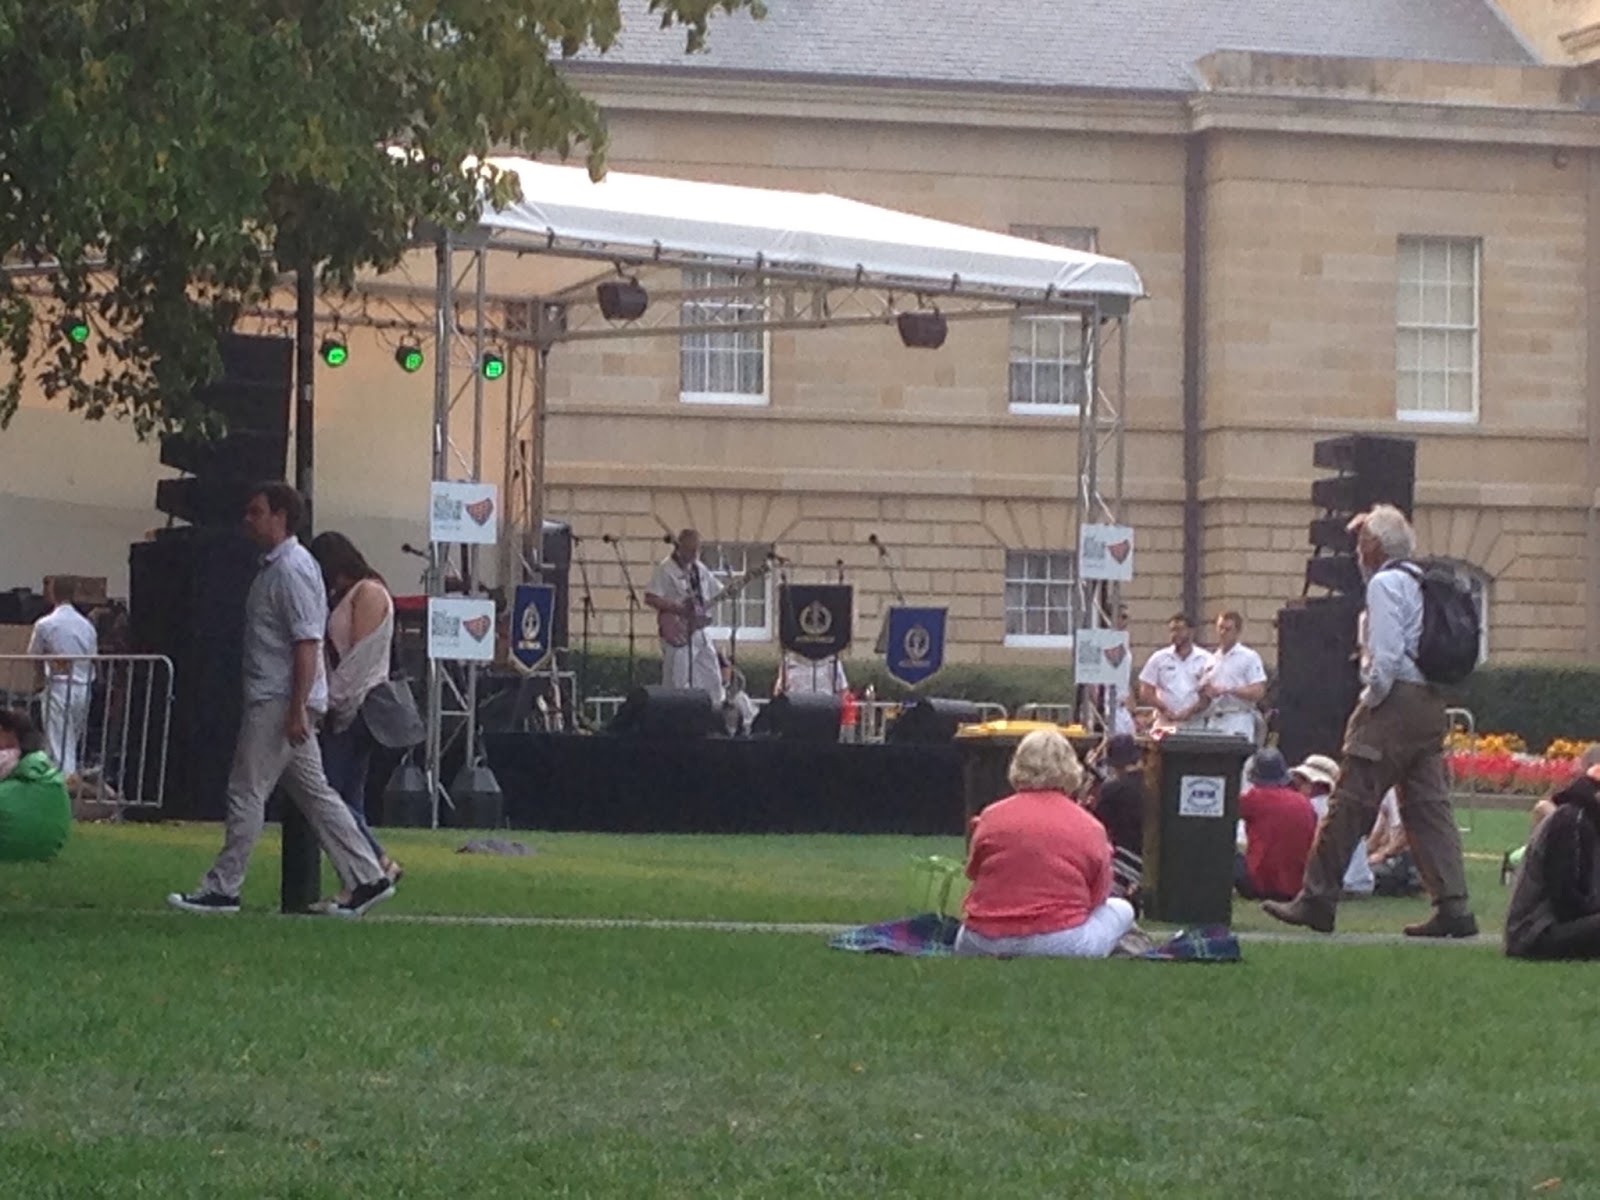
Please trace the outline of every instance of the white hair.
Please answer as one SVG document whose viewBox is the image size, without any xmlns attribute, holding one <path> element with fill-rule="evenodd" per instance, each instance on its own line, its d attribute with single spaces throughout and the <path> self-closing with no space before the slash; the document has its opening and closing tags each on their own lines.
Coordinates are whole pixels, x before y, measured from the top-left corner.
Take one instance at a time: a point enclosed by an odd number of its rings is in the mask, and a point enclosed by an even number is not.
<svg viewBox="0 0 1600 1200">
<path fill-rule="evenodd" d="M 1074 796 L 1083 784 L 1082 768 L 1074 749 L 1067 739 L 1054 730 L 1037 730 L 1025 736 L 1015 751 L 1008 770 L 1008 781 L 1018 791 L 1041 790 L 1058 790 Z"/>
<path fill-rule="evenodd" d="M 1414 558 L 1416 552 L 1415 533 L 1409 521 L 1397 507 L 1387 504 L 1379 504 L 1350 522 L 1350 529 L 1358 534 L 1365 534 L 1380 545 L 1386 560 Z"/>
</svg>

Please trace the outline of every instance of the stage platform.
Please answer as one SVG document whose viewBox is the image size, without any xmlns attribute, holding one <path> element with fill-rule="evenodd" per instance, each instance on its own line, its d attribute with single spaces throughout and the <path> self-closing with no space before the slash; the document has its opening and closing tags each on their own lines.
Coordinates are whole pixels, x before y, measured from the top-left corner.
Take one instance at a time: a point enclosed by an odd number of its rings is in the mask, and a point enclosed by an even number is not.
<svg viewBox="0 0 1600 1200">
<path fill-rule="evenodd" d="M 484 736 L 488 758 L 504 794 L 504 816 L 511 827 L 574 831 L 708 833 L 881 833 L 960 835 L 963 831 L 962 762 L 954 745 L 812 744 L 786 740 L 709 738 L 666 742 L 629 736 L 507 733 Z"/>
</svg>

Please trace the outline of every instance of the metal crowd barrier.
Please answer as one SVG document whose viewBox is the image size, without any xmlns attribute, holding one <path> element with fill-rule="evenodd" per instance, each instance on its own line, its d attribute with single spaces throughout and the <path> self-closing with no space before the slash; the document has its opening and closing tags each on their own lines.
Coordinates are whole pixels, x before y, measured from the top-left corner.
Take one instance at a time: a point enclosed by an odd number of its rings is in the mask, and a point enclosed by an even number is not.
<svg viewBox="0 0 1600 1200">
<path fill-rule="evenodd" d="M 1479 795 L 1478 778 L 1473 777 L 1463 783 L 1449 767 L 1448 756 L 1446 760 L 1449 790 L 1453 801 L 1465 801 L 1464 807 L 1457 807 L 1457 812 L 1465 811 L 1465 823 L 1457 822 L 1461 832 L 1469 833 L 1473 832 L 1474 812 Z M 1467 708 L 1452 707 L 1446 709 L 1448 732 L 1464 734 L 1475 752 L 1477 744 L 1477 734 L 1474 714 Z"/>
<path fill-rule="evenodd" d="M 75 815 L 120 817 L 126 808 L 157 809 L 163 804 L 173 695 L 173 665 L 167 656 L 112 654 L 67 660 L 25 655 L 0 655 L 0 703 L 29 709 L 45 738 L 45 750 L 66 776 Z M 58 668 L 69 661 L 74 668 L 64 672 Z M 47 679 L 43 686 L 38 683 L 41 670 Z"/>
</svg>

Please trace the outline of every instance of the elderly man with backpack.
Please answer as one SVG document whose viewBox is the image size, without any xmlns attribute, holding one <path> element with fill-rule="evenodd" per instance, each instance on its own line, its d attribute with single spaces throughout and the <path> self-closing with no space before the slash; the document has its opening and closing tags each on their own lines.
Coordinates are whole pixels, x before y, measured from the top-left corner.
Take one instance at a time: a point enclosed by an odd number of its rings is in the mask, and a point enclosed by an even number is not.
<svg viewBox="0 0 1600 1200">
<path fill-rule="evenodd" d="M 1382 797 L 1392 787 L 1397 788 L 1401 816 L 1418 870 L 1433 902 L 1430 919 L 1404 928 L 1408 937 L 1473 937 L 1478 929 L 1469 905 L 1460 837 L 1449 795 L 1442 750 L 1447 724 L 1444 702 L 1435 685 L 1460 682 L 1476 664 L 1479 626 L 1470 598 L 1448 573 L 1415 562 L 1415 533 L 1402 511 L 1385 503 L 1350 522 L 1366 587 L 1366 607 L 1360 622 L 1362 692 L 1344 733 L 1340 780 L 1317 832 L 1298 897 L 1288 901 L 1268 901 L 1262 908 L 1277 920 L 1331 934 L 1345 870 L 1357 842 L 1372 828 Z"/>
</svg>

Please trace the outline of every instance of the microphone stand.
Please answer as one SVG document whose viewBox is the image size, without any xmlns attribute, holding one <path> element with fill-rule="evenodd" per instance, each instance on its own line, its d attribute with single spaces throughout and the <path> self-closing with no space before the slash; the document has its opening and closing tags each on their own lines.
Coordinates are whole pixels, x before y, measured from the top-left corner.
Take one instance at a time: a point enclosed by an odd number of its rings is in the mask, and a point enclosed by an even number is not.
<svg viewBox="0 0 1600 1200">
<path fill-rule="evenodd" d="M 581 591 L 581 608 L 580 661 L 575 688 L 573 721 L 575 730 L 582 725 L 584 710 L 583 706 L 587 698 L 587 687 L 590 653 L 591 617 L 595 610 L 584 556 L 581 548 L 582 538 L 572 535 L 573 557 L 578 568 Z"/>
<path fill-rule="evenodd" d="M 893 562 L 888 550 L 875 535 L 870 535 L 869 540 L 877 551 L 881 563 L 888 575 L 891 591 L 900 605 L 905 605 L 905 598 L 898 585 Z"/>
<path fill-rule="evenodd" d="M 636 616 L 639 605 L 639 598 L 634 586 L 629 569 L 621 548 L 620 539 L 608 534 L 602 536 L 603 541 L 612 546 L 623 577 L 628 597 L 627 649 L 628 661 L 628 687 L 630 692 L 635 684 L 636 668 Z"/>
</svg>

